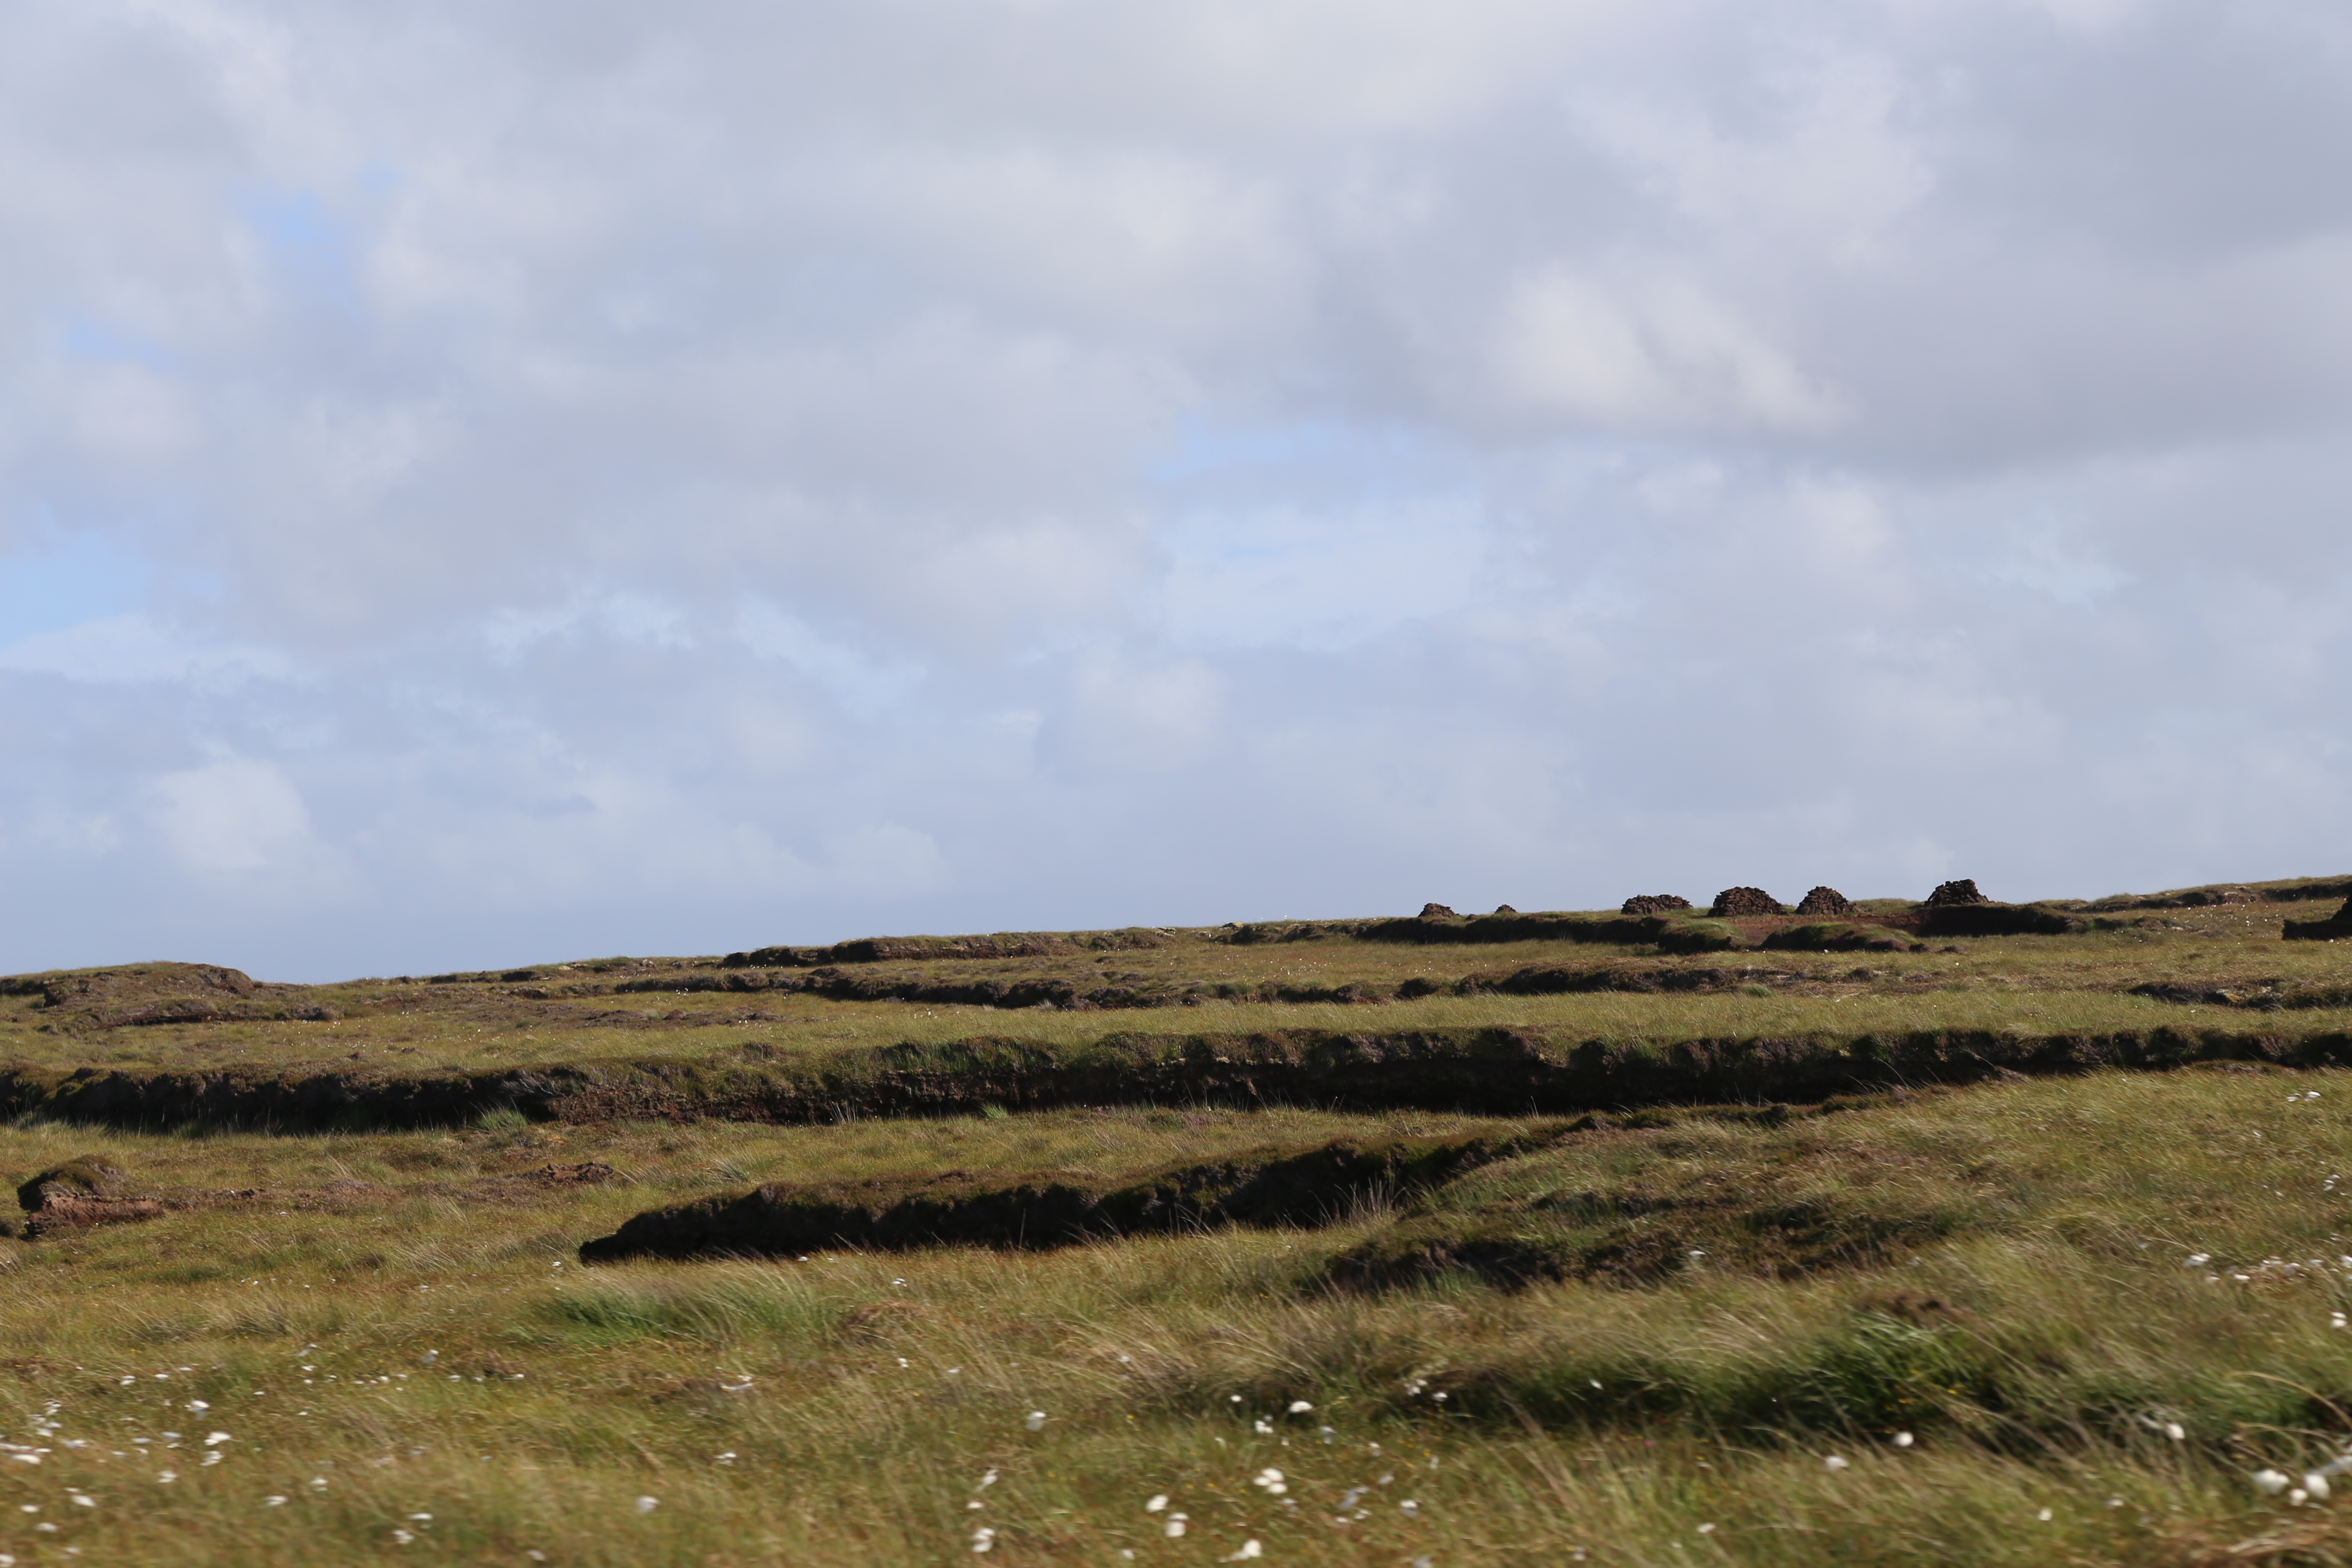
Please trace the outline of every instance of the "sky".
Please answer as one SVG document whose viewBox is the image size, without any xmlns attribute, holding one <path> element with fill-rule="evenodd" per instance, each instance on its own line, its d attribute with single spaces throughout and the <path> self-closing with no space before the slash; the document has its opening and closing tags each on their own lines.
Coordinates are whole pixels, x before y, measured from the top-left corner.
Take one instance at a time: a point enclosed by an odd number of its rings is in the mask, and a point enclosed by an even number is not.
<svg viewBox="0 0 2352 1568">
<path fill-rule="evenodd" d="M 0 972 L 172 957 L 291 981 L 949 931 L 1614 905 L 1634 892 L 1907 895 L 1969 876 L 1997 899 L 2071 896 L 2351 870 L 2352 11 L 2326 0 L 17 0 L 0 22 Z"/>
</svg>

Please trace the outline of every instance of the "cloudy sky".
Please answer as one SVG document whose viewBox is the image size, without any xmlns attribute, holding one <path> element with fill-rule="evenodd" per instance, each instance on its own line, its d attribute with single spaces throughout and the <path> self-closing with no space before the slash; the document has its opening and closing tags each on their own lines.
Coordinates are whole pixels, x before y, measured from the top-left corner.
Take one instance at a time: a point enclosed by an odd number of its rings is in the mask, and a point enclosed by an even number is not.
<svg viewBox="0 0 2352 1568">
<path fill-rule="evenodd" d="M 0 30 L 0 971 L 173 956 L 293 980 L 864 935 L 1489 908 L 1585 908 L 1738 884 L 1916 897 L 1949 875 L 2012 899 L 2351 870 L 2352 13 L 2328 0 L 868 0 L 476 1 L 18 0 Z"/>
</svg>

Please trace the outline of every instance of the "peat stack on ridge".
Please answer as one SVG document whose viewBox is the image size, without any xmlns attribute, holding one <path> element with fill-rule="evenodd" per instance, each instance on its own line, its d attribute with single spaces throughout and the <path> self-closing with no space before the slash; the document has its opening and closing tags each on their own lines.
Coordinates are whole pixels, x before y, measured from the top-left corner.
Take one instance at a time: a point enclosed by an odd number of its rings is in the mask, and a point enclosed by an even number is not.
<svg viewBox="0 0 2352 1568">
<path fill-rule="evenodd" d="M 1715 919 L 1768 917 L 1779 916 L 1787 912 L 1779 901 L 1762 889 L 1751 887 L 1736 887 L 1718 892 L 1709 910 L 1709 917 Z"/>
<path fill-rule="evenodd" d="M 1972 879 L 1947 880 L 1938 885 L 1925 901 L 1932 909 L 1988 905 L 1992 901 L 1979 890 Z"/>
<path fill-rule="evenodd" d="M 1627 916 L 1644 916 L 1666 914 L 1693 908 L 1690 901 L 1677 895 L 1663 894 L 1659 895 L 1641 895 L 1628 898 L 1621 907 L 1621 913 Z"/>
<path fill-rule="evenodd" d="M 1822 884 L 1810 889 L 1798 905 L 1795 912 L 1801 916 L 1837 919 L 1846 917 L 1853 911 L 1852 902 L 1836 889 Z"/>
</svg>

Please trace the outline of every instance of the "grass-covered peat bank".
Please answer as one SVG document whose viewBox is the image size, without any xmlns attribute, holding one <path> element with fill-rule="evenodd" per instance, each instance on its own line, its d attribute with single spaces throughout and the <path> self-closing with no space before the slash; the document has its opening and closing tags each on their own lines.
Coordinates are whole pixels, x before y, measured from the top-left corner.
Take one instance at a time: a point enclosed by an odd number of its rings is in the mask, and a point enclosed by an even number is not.
<svg viewBox="0 0 2352 1568">
<path fill-rule="evenodd" d="M 1582 914 L 1264 922 L 1212 929 L 893 939 L 295 987 L 205 964 L 161 963 L 0 980 L 0 1559 L 44 1562 L 1011 1563 L 2179 1564 L 2352 1563 L 2351 1462 L 2352 1152 L 2352 977 L 2328 932 L 2350 888 L 2309 881 L 2034 906 L 1742 898 Z"/>
</svg>

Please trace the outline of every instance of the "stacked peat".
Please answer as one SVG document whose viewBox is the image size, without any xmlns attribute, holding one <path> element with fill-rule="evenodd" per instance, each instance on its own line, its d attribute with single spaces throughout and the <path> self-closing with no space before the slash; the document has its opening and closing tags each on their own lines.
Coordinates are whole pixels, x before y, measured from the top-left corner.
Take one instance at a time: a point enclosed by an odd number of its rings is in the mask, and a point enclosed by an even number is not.
<svg viewBox="0 0 2352 1568">
<path fill-rule="evenodd" d="M 1425 903 L 1418 918 L 1425 919 L 1446 917 L 1454 917 L 1456 912 L 1449 907 L 1433 901 Z"/>
<path fill-rule="evenodd" d="M 1973 879 L 1958 879 L 1945 882 L 1937 886 L 1926 901 L 1929 908 L 1937 908 L 1986 905 L 1993 901 L 1980 892 Z"/>
<path fill-rule="evenodd" d="M 1688 910 L 1693 907 L 1688 900 L 1675 894 L 1636 896 L 1627 899 L 1621 907 L 1621 913 L 1627 916 L 1647 916 L 1666 914 L 1674 911 Z"/>
<path fill-rule="evenodd" d="M 1801 916 L 1841 919 L 1853 913 L 1853 903 L 1837 890 L 1825 885 L 1813 887 L 1801 901 L 1795 912 Z"/>
<path fill-rule="evenodd" d="M 1709 910 L 1709 917 L 1717 919 L 1780 916 L 1788 911 L 1765 890 L 1750 887 L 1736 887 L 1718 892 Z"/>
</svg>

